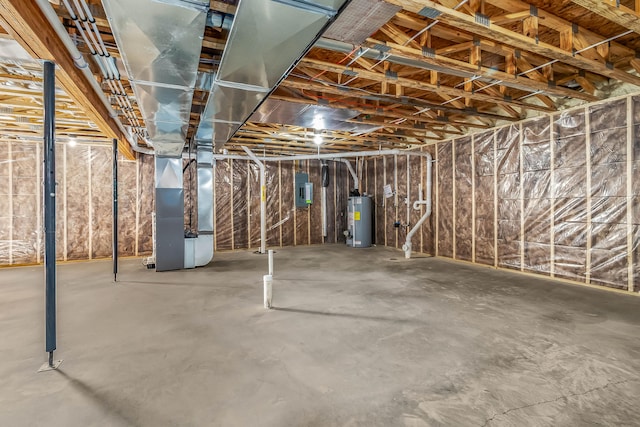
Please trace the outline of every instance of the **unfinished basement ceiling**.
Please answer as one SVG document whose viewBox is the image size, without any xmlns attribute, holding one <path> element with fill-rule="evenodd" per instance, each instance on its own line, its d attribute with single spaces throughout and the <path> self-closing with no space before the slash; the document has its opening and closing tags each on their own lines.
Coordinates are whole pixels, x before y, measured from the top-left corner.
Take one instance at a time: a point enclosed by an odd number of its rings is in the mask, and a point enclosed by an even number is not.
<svg viewBox="0 0 640 427">
<path fill-rule="evenodd" d="M 82 19 L 73 1 L 50 4 L 93 71 L 126 129 L 152 144 L 154 137 L 173 135 L 174 155 L 180 147 L 207 141 L 231 152 L 241 151 L 242 144 L 272 154 L 316 153 L 313 134 L 321 131 L 326 137 L 321 152 L 390 148 L 410 148 L 479 131 L 640 89 L 640 63 L 635 53 L 640 47 L 640 37 L 633 21 L 624 21 L 623 13 L 633 13 L 634 2 L 623 2 L 619 8 L 590 0 L 577 0 L 555 4 L 540 0 L 460 0 L 420 1 L 398 0 L 367 2 L 352 0 L 333 23 L 325 29 L 324 34 L 280 81 L 277 71 L 264 85 L 241 78 L 234 84 L 224 84 L 231 71 L 218 70 L 222 61 L 233 54 L 226 46 L 234 31 L 246 44 L 265 36 L 241 19 L 232 26 L 238 12 L 237 1 L 210 1 L 198 10 L 192 2 L 145 0 L 154 3 L 154 10 L 165 8 L 199 16 L 198 25 L 183 25 L 192 35 L 199 34 L 194 43 L 178 43 L 184 31 L 173 30 L 156 39 L 156 57 L 163 60 L 172 55 L 190 55 L 188 83 L 160 82 L 137 74 L 140 67 L 124 66 L 142 37 L 135 37 L 145 14 L 133 13 L 126 17 L 132 26 L 121 28 L 122 20 L 108 19 L 103 6 L 119 1 L 79 0 L 82 10 L 90 12 Z M 300 116 L 314 108 L 327 112 L 326 124 L 333 116 L 342 118 L 323 129 L 300 120 L 265 114 L 263 109 L 276 103 L 300 110 Z M 104 49 L 120 72 L 118 81 L 105 77 L 83 33 L 95 27 L 102 38 Z M 260 55 L 251 55 L 250 70 L 255 74 L 276 66 L 277 41 Z M 255 6 L 283 7 L 281 2 L 256 1 Z M 338 10 L 337 4 L 319 4 L 319 11 Z M 130 3 L 121 3 L 120 16 L 124 18 Z M 257 107 L 267 94 L 269 99 L 262 110 Z M 246 22 L 257 22 L 255 15 Z M 313 34 L 304 34 L 313 42 Z"/>
<path fill-rule="evenodd" d="M 44 109 L 42 99 L 42 67 L 40 63 L 32 58 L 15 40 L 8 38 L 4 35 L 0 35 L 0 141 L 11 142 L 30 142 L 42 140 Z M 56 130 L 59 142 L 74 141 L 72 143 L 111 144 L 111 140 L 106 137 L 75 102 L 59 87 L 56 92 Z"/>
</svg>

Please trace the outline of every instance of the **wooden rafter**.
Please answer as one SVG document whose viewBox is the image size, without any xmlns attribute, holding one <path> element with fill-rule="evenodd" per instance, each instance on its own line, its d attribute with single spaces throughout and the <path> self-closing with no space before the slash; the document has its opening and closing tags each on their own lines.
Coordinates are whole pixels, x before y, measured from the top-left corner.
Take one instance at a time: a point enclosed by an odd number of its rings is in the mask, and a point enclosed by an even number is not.
<svg viewBox="0 0 640 427">
<path fill-rule="evenodd" d="M 616 5 L 615 1 L 611 3 L 606 1 L 598 0 L 569 0 L 573 3 L 583 7 L 592 12 L 600 16 L 625 28 L 632 30 L 640 35 L 640 15 L 635 11 L 622 5 Z"/>
<path fill-rule="evenodd" d="M 496 25 L 486 25 L 477 21 L 473 17 L 428 0 L 389 0 L 390 3 L 395 4 L 415 13 L 419 13 L 426 7 L 433 11 L 440 21 L 457 28 L 463 28 L 481 37 L 488 38 L 515 48 L 531 52 L 550 59 L 563 62 L 569 65 L 628 83 L 640 86 L 640 78 L 621 70 L 607 67 L 603 64 L 593 60 L 569 53 L 559 47 L 542 42 L 537 42 L 526 36 Z"/>
<path fill-rule="evenodd" d="M 121 153 L 129 159 L 135 158 L 130 146 L 106 107 L 100 100 L 86 76 L 77 68 L 63 43 L 38 6 L 36 2 L 17 0 L 0 0 L 0 23 L 17 42 L 29 53 L 35 58 L 55 61 L 59 67 L 57 75 L 57 80 L 65 90 L 83 109 L 91 120 L 109 137 L 118 139 Z"/>
</svg>

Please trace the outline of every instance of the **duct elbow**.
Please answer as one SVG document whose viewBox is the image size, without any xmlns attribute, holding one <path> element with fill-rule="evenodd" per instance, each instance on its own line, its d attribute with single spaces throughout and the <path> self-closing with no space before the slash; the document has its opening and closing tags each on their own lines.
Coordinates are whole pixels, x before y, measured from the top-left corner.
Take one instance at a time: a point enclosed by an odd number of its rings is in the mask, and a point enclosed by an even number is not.
<svg viewBox="0 0 640 427">
<path fill-rule="evenodd" d="M 198 267 L 204 266 L 210 263 L 213 259 L 214 252 L 213 245 L 213 234 L 206 235 L 201 234 L 195 239 L 195 266 Z"/>
</svg>

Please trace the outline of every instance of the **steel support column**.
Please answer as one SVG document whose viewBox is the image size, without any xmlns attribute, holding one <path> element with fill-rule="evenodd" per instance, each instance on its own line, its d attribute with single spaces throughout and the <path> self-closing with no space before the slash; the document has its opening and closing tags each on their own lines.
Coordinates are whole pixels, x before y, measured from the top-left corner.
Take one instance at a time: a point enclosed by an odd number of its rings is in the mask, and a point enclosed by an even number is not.
<svg viewBox="0 0 640 427">
<path fill-rule="evenodd" d="M 113 138 L 113 214 L 113 223 L 112 227 L 113 233 L 112 243 L 113 249 L 113 268 L 114 282 L 117 282 L 118 266 L 118 165 L 117 161 L 118 153 L 118 140 Z"/>
<path fill-rule="evenodd" d="M 54 352 L 56 348 L 56 217 L 55 204 L 56 198 L 55 163 L 55 64 L 51 61 L 44 61 L 43 78 L 44 120 L 44 173 L 43 178 L 45 245 L 45 349 L 48 354 L 48 362 L 40 370 L 56 369 L 61 361 L 54 362 Z"/>
</svg>

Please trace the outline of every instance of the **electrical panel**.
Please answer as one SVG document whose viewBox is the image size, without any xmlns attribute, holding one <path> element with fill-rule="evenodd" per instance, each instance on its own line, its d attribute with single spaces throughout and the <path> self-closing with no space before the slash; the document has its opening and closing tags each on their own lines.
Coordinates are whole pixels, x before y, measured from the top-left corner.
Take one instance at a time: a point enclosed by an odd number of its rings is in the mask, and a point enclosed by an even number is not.
<svg viewBox="0 0 640 427">
<path fill-rule="evenodd" d="M 313 183 L 309 182 L 305 183 L 305 200 L 307 205 L 309 205 L 313 203 Z"/>
<path fill-rule="evenodd" d="M 313 203 L 313 184 L 309 182 L 308 175 L 307 173 L 295 173 L 295 207 L 300 208 L 308 207 L 308 206 Z"/>
</svg>

